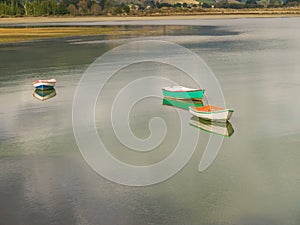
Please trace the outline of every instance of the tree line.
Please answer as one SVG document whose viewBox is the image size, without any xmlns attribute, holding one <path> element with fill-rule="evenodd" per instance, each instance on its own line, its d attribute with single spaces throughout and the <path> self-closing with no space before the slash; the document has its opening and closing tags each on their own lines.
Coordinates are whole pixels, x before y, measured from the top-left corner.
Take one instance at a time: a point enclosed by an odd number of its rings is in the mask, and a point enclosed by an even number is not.
<svg viewBox="0 0 300 225">
<path fill-rule="evenodd" d="M 36 16 L 75 15 L 141 15 L 149 13 L 155 13 L 170 12 L 168 13 L 183 12 L 200 11 L 204 8 L 232 8 L 234 9 L 249 8 L 278 7 L 287 6 L 300 6 L 300 0 L 239 0 L 241 2 L 231 3 L 227 0 L 216 1 L 208 0 L 203 1 L 199 0 L 199 4 L 192 4 L 182 3 L 172 4 L 151 0 L 144 1 L 144 4 L 139 4 L 133 3 L 129 4 L 122 2 L 107 0 L 59 0 L 61 1 L 53 0 L 0 0 L 0 16 Z"/>
</svg>

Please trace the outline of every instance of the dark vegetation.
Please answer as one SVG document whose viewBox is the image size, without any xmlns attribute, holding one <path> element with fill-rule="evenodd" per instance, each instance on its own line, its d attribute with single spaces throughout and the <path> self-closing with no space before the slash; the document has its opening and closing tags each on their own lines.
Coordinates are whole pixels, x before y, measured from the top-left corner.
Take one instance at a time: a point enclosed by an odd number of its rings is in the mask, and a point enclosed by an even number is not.
<svg viewBox="0 0 300 225">
<path fill-rule="evenodd" d="M 296 7 L 297 10 L 300 5 L 300 0 L 209 0 L 187 1 L 187 3 L 183 1 L 146 0 L 118 0 L 120 1 L 114 0 L 0 0 L 0 16 L 45 16 L 68 15 L 76 16 L 93 15 L 124 15 L 138 16 L 149 15 L 165 15 L 180 14 L 213 12 L 217 12 L 217 9 L 232 9 L 236 10 L 243 9 L 244 11 L 263 8 L 287 8 Z"/>
</svg>

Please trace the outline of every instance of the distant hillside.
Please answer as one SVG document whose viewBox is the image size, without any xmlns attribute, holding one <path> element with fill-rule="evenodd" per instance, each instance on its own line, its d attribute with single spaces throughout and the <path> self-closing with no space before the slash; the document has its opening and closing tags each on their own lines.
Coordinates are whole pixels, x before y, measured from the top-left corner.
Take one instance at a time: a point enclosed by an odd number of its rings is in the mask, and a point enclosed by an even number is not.
<svg viewBox="0 0 300 225">
<path fill-rule="evenodd" d="M 299 14 L 300 4 L 300 0 L 0 0 L 0 17 L 11 16 L 55 16 L 62 15 L 81 16 L 85 15 L 106 16 L 137 16 L 162 15 L 213 14 L 223 14 L 226 9 L 228 14 L 237 13 L 242 13 L 247 14 L 251 9 L 253 14 L 261 14 L 257 9 L 272 10 L 269 12 L 264 12 L 271 14 L 278 13 L 276 8 L 282 7 L 279 13 L 285 12 L 287 14 Z"/>
<path fill-rule="evenodd" d="M 158 2 L 173 4 L 180 3 L 194 4 L 198 4 L 199 2 L 195 0 L 162 0 Z"/>
<path fill-rule="evenodd" d="M 156 2 L 162 3 L 175 4 L 179 3 L 184 4 L 182 3 L 193 4 L 197 4 L 200 2 L 196 0 L 153 0 Z M 128 3 L 126 4 L 133 3 L 138 4 L 145 5 L 151 1 L 149 0 L 115 0 L 115 2 L 124 3 Z"/>
</svg>

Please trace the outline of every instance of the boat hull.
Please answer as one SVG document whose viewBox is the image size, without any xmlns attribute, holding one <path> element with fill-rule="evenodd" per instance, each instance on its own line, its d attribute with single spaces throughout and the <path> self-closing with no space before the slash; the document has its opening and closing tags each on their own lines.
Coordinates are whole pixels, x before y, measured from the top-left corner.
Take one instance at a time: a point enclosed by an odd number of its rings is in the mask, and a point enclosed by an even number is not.
<svg viewBox="0 0 300 225">
<path fill-rule="evenodd" d="M 163 92 L 163 96 L 168 98 L 179 99 L 193 99 L 198 100 L 202 99 L 204 94 L 204 90 L 200 90 L 186 91 L 170 91 L 163 89 L 162 92 Z"/>
<path fill-rule="evenodd" d="M 42 83 L 38 83 L 34 84 L 34 87 L 37 89 L 42 90 L 46 90 L 53 89 L 55 85 L 55 83 L 51 83 L 41 82 Z"/>
<path fill-rule="evenodd" d="M 34 87 L 37 89 L 42 90 L 46 90 L 53 89 L 56 83 L 56 80 L 54 79 L 50 79 L 48 80 L 37 80 L 33 82 Z"/>
<path fill-rule="evenodd" d="M 205 112 L 193 110 L 190 106 L 189 110 L 191 114 L 195 116 L 205 120 L 225 122 L 229 120 L 231 117 L 233 113 L 233 110 L 228 109 L 220 110 L 221 111 Z"/>
</svg>

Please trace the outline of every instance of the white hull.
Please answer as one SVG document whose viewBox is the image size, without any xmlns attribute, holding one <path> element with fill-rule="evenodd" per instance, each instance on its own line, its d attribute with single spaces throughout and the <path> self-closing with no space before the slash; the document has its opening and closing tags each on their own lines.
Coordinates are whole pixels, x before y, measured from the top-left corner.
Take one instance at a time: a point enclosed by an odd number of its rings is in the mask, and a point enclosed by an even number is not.
<svg viewBox="0 0 300 225">
<path fill-rule="evenodd" d="M 197 112 L 193 110 L 190 108 L 189 110 L 191 114 L 195 116 L 206 120 L 217 121 L 224 121 L 224 122 L 229 120 L 230 119 L 232 115 L 232 111 L 228 110 L 223 110 L 219 112 L 215 111 L 216 112 Z"/>
<path fill-rule="evenodd" d="M 48 82 L 38 82 L 40 83 L 35 83 L 34 86 L 35 88 L 41 86 L 45 86 L 54 87 L 55 85 L 55 83 L 51 82 L 52 83 Z"/>
<path fill-rule="evenodd" d="M 167 91 L 174 92 L 183 91 L 181 92 L 196 91 L 200 89 L 191 88 L 180 86 L 174 86 L 170 87 L 163 87 L 163 89 Z"/>
<path fill-rule="evenodd" d="M 46 80 L 37 80 L 33 82 L 34 87 L 37 89 L 43 90 L 48 89 L 53 89 L 56 83 L 56 79 L 50 79 Z"/>
</svg>

